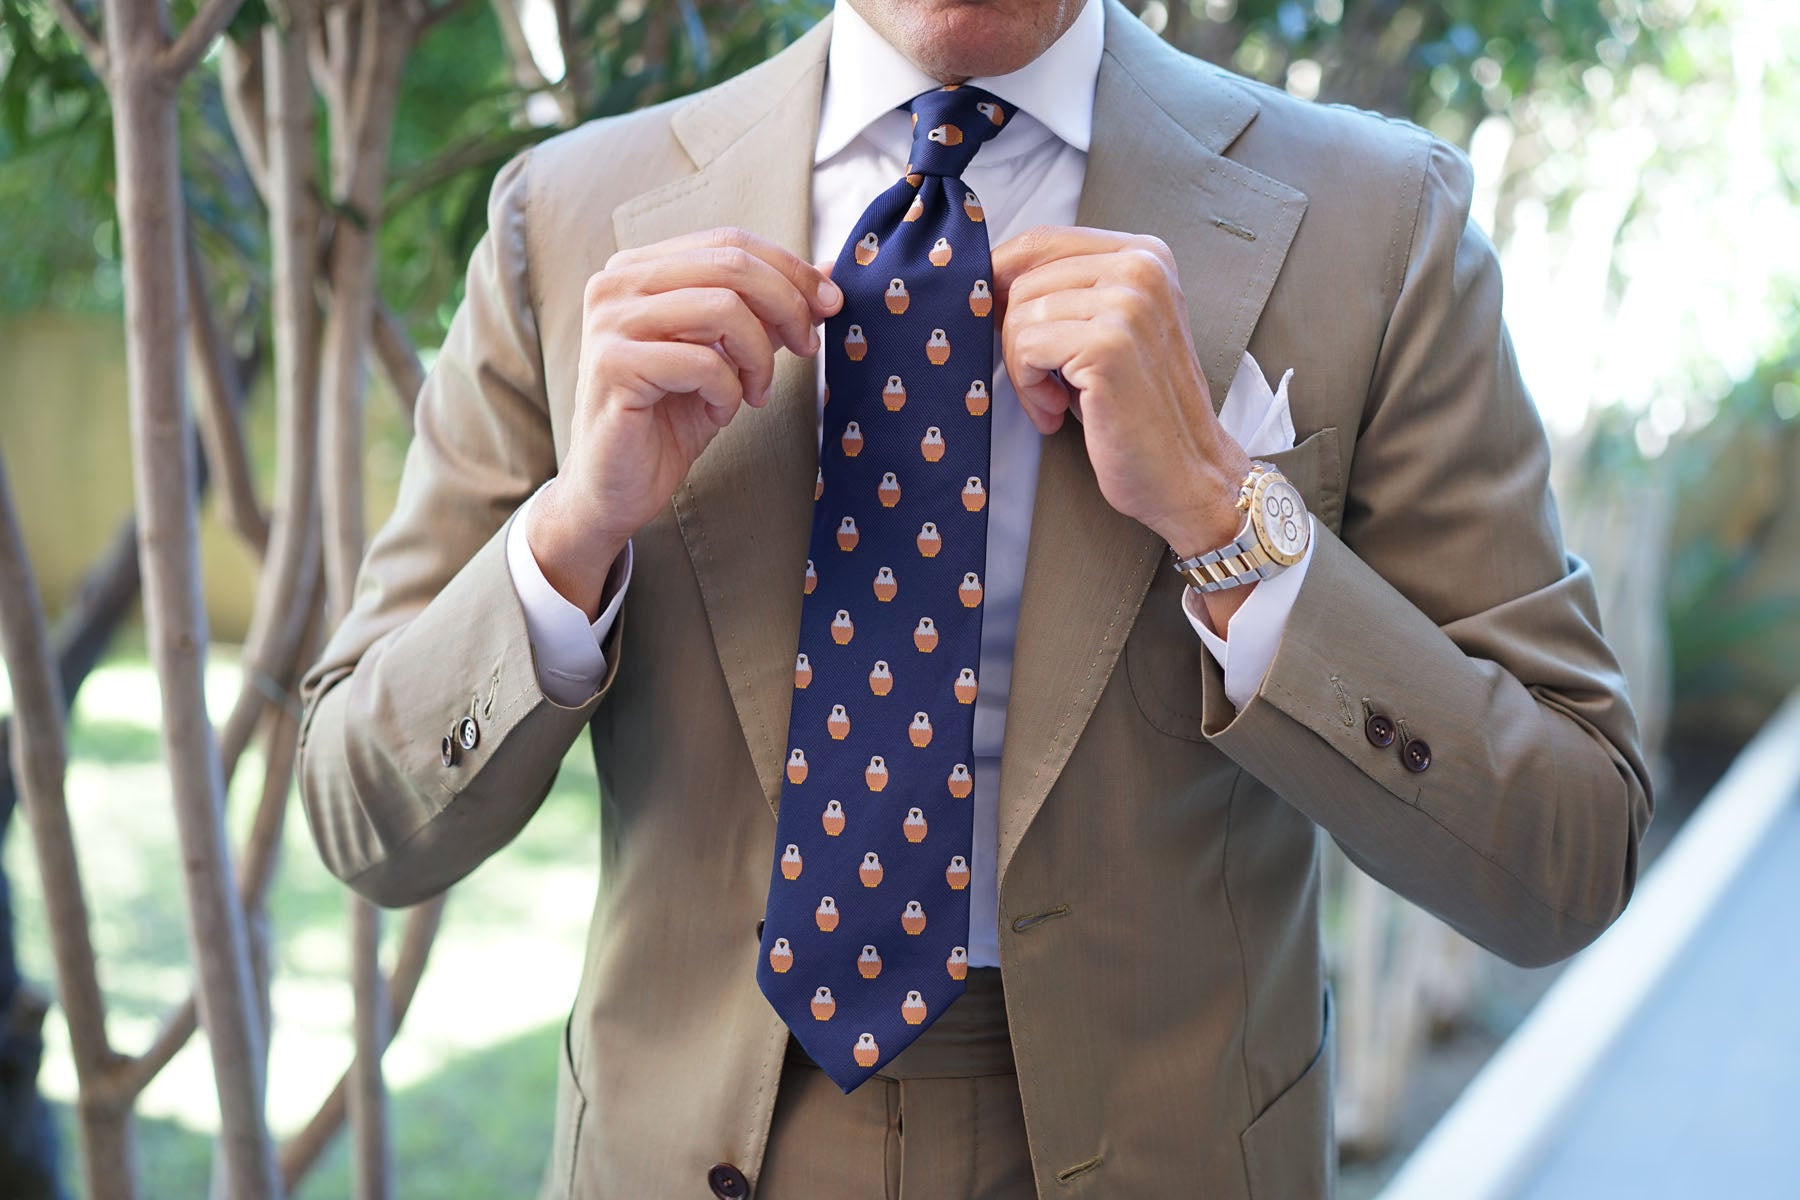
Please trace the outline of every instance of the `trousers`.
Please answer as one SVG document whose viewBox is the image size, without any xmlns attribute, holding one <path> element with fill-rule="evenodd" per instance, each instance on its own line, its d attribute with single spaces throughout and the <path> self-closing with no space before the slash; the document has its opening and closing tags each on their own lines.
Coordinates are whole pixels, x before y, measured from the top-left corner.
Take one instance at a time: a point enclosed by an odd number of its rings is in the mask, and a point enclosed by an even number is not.
<svg viewBox="0 0 1800 1200">
<path fill-rule="evenodd" d="M 964 992 L 923 1035 L 875 1076 L 846 1096 L 791 1038 L 778 1089 L 767 1150 L 755 1195 L 760 1200 L 1030 1200 L 1036 1195 L 998 968 L 971 968 Z"/>
</svg>

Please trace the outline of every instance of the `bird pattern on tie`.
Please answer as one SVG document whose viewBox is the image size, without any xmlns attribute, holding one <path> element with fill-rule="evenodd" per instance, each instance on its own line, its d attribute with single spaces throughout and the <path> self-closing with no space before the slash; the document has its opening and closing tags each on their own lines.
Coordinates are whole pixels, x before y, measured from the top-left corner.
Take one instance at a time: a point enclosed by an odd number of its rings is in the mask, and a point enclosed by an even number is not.
<svg viewBox="0 0 1800 1200">
<path fill-rule="evenodd" d="M 825 329 L 826 398 L 809 558 L 801 579 L 802 615 L 788 737 L 789 748 L 758 972 L 759 986 L 813 1059 L 848 1093 L 916 1039 L 963 991 L 967 970 L 973 731 L 985 564 L 993 329 L 990 249 L 981 202 L 959 177 L 980 146 L 1003 127 L 1011 113 L 996 96 L 963 84 L 925 92 L 909 102 L 915 136 L 905 177 L 869 204 L 832 269 L 846 301 Z"/>
</svg>

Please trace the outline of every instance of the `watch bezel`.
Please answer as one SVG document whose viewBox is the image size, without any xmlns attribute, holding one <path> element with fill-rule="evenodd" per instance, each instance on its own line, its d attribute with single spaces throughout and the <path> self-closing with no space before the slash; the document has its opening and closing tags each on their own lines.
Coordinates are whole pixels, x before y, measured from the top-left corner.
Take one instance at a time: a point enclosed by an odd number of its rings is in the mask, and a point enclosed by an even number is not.
<svg viewBox="0 0 1800 1200">
<path fill-rule="evenodd" d="M 1283 567 L 1291 567 L 1303 559 L 1310 544 L 1312 533 L 1310 519 L 1300 519 L 1301 534 L 1299 548 L 1291 553 L 1280 549 L 1266 526 L 1266 517 L 1263 510 L 1263 499 L 1271 487 L 1278 482 L 1286 484 L 1296 495 L 1299 518 L 1308 518 L 1308 513 L 1303 496 L 1293 482 L 1272 465 L 1259 463 L 1264 469 L 1256 473 L 1247 497 L 1247 518 L 1261 548 L 1271 561 Z"/>
</svg>

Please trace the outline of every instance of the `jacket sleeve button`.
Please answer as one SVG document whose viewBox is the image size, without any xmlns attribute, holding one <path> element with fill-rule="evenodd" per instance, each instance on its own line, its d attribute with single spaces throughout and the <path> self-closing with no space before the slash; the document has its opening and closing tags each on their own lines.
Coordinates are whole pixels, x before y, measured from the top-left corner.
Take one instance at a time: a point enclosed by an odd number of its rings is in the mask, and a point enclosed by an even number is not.
<svg viewBox="0 0 1800 1200">
<path fill-rule="evenodd" d="M 458 755 L 456 742 L 450 735 L 446 735 L 441 739 L 440 748 L 441 763 L 444 767 L 449 768 L 456 765 Z"/>
<path fill-rule="evenodd" d="M 749 1195 L 749 1186 L 746 1177 L 735 1165 L 728 1163 L 720 1163 L 712 1167 L 708 1174 L 708 1183 L 714 1195 L 722 1200 L 741 1200 Z"/>
<path fill-rule="evenodd" d="M 1415 738 L 1408 741 L 1402 750 L 1402 759 L 1405 766 L 1414 773 L 1421 773 L 1427 770 L 1432 760 L 1430 747 L 1424 741 Z"/>
<path fill-rule="evenodd" d="M 1379 748 L 1387 748 L 1395 743 L 1397 732 L 1395 722 L 1385 714 L 1373 713 L 1367 718 L 1364 728 L 1366 738 L 1373 745 Z"/>
<path fill-rule="evenodd" d="M 458 721 L 456 728 L 456 738 L 463 751 L 471 751 L 475 749 L 479 741 L 479 726 L 473 716 L 465 716 Z"/>
</svg>

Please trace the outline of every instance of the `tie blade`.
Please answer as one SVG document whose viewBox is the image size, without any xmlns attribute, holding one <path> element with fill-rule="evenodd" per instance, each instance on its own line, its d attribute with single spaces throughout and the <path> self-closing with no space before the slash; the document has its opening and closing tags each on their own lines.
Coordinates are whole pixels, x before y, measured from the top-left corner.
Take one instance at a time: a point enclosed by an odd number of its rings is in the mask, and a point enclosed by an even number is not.
<svg viewBox="0 0 1800 1200">
<path fill-rule="evenodd" d="M 898 1058 L 930 1028 L 966 989 L 962 981 L 931 987 L 932 996 L 923 996 L 922 990 L 910 992 L 900 1011 L 886 1013 L 871 1000 L 853 995 L 832 998 L 828 1006 L 815 1004 L 811 1021 L 790 1022 L 790 1033 L 815 1065 L 825 1072 L 845 1094 L 849 1094 Z M 769 977 L 766 962 L 758 977 L 766 995 L 783 985 Z M 771 998 L 780 1012 L 787 1007 Z M 916 1000 L 917 1010 L 907 1011 Z"/>
<path fill-rule="evenodd" d="M 992 361 L 991 258 L 984 214 L 962 179 L 924 173 L 894 185 L 873 201 L 847 239 L 834 272 L 846 302 L 826 326 L 826 405 L 807 574 L 794 571 L 802 607 L 785 770 L 758 975 L 759 986 L 808 1054 L 847 1093 L 905 1051 L 962 992 L 966 976 L 973 827 L 970 777 L 986 551 Z M 928 94 L 934 112 L 988 122 L 949 146 L 963 161 L 1001 124 L 981 110 L 989 101 L 971 90 Z"/>
</svg>

